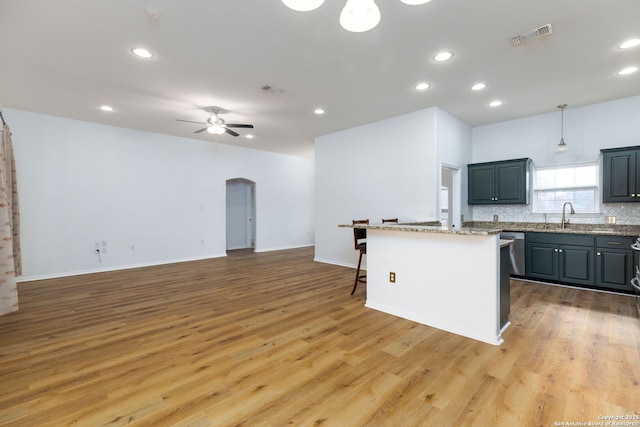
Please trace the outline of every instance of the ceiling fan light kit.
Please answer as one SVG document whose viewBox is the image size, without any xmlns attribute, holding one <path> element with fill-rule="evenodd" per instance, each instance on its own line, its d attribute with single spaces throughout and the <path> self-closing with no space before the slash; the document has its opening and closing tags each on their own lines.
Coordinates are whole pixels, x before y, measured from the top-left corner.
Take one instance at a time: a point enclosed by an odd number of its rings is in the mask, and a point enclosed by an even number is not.
<svg viewBox="0 0 640 427">
<path fill-rule="evenodd" d="M 209 113 L 209 117 L 207 117 L 206 122 L 201 122 L 179 119 L 176 121 L 206 125 L 206 127 L 194 131 L 194 133 L 200 133 L 206 131 L 214 135 L 221 135 L 225 133 L 235 137 L 239 136 L 239 134 L 230 128 L 242 128 L 251 129 L 255 127 L 250 124 L 234 124 L 228 123 L 218 115 L 230 112 L 217 107 L 208 107 L 204 109 Z"/>
<path fill-rule="evenodd" d="M 401 0 L 402 2 L 408 5 L 419 5 L 427 3 L 431 1 L 432 0 Z"/>
<path fill-rule="evenodd" d="M 380 11 L 374 0 L 348 0 L 341 12 L 339 20 L 342 27 L 347 30 L 353 32 L 365 32 L 377 26 L 381 19 Z M 309 11 L 318 8 L 325 0 L 281 0 L 285 5 L 293 10 L 302 11 Z M 432 0 L 400 0 L 404 3 L 410 5 L 421 5 L 429 2 Z"/>
<path fill-rule="evenodd" d="M 207 132 L 208 132 L 215 135 L 220 135 L 226 132 L 225 128 L 223 126 L 219 125 L 215 124 L 217 125 L 214 125 L 207 127 Z"/>
<path fill-rule="evenodd" d="M 282 0 L 285 5 L 294 10 L 299 11 L 310 11 L 315 9 L 319 7 L 323 4 L 324 0 Z"/>
<path fill-rule="evenodd" d="M 381 18 L 380 11 L 374 0 L 348 0 L 340 15 L 340 23 L 343 28 L 352 32 L 365 32 L 375 27 L 379 23 Z"/>
</svg>

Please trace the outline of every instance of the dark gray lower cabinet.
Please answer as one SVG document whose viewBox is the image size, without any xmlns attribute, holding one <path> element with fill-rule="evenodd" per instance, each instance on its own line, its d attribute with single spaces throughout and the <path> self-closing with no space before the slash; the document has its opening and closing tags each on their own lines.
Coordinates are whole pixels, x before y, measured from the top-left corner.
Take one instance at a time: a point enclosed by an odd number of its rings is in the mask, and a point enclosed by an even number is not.
<svg viewBox="0 0 640 427">
<path fill-rule="evenodd" d="M 530 232 L 526 234 L 526 276 L 530 278 L 570 284 L 591 286 L 618 291 L 632 291 L 629 283 L 633 274 L 633 251 L 629 248 L 635 238 L 616 236 L 599 236 L 576 234 Z"/>
<path fill-rule="evenodd" d="M 556 244 L 533 242 L 526 242 L 526 260 L 525 264 L 526 274 L 527 277 L 553 280 L 558 280 L 558 263 L 557 256 L 558 250 Z"/>
<path fill-rule="evenodd" d="M 598 236 L 596 240 L 596 286 L 609 289 L 616 290 L 632 291 L 632 287 L 629 283 L 634 273 L 633 269 L 634 263 L 634 251 L 629 247 L 636 240 L 632 237 L 608 236 Z"/>
<path fill-rule="evenodd" d="M 500 249 L 500 299 L 499 303 L 500 307 L 500 327 L 503 328 L 509 320 L 510 310 L 510 262 L 509 255 L 510 257 L 509 246 L 505 246 Z"/>
<path fill-rule="evenodd" d="M 585 285 L 594 285 L 594 236 L 582 235 L 573 235 L 554 233 L 526 233 L 526 267 L 527 277 Z"/>
</svg>

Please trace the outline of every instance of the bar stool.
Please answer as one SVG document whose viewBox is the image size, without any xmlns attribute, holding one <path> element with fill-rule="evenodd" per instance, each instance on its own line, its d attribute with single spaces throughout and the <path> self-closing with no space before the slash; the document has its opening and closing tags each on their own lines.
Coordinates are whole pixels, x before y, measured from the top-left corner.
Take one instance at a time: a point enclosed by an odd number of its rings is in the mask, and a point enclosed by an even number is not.
<svg viewBox="0 0 640 427">
<path fill-rule="evenodd" d="M 359 258 L 354 285 L 352 290 L 351 295 L 353 295 L 357 287 L 358 283 L 366 283 L 366 275 L 360 275 L 362 257 L 366 252 L 366 229 L 353 228 L 354 236 L 354 242 L 355 250 L 359 250 Z M 353 225 L 360 224 L 369 224 L 369 218 L 364 220 L 353 220 L 352 223 Z"/>
<path fill-rule="evenodd" d="M 398 218 L 396 218 L 384 219 L 383 217 L 382 221 L 383 225 L 385 223 L 398 223 Z"/>
</svg>

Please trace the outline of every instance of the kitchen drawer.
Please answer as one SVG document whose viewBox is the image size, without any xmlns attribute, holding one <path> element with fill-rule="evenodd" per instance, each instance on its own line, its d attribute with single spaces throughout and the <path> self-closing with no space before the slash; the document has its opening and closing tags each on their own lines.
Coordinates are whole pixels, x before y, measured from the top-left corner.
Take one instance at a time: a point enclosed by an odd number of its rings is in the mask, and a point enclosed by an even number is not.
<svg viewBox="0 0 640 427">
<path fill-rule="evenodd" d="M 547 243 L 560 245 L 589 246 L 593 247 L 595 244 L 595 239 L 593 235 L 575 234 L 554 233 L 538 232 L 526 232 L 526 243 Z"/>
<path fill-rule="evenodd" d="M 601 248 L 624 249 L 630 249 L 630 246 L 634 243 L 635 239 L 634 237 L 618 236 L 596 236 L 596 247 Z"/>
</svg>

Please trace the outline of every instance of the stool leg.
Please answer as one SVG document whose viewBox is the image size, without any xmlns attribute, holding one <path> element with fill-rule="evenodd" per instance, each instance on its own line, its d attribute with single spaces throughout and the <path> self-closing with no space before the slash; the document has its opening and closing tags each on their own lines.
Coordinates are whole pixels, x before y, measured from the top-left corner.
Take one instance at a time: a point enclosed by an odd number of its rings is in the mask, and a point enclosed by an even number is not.
<svg viewBox="0 0 640 427">
<path fill-rule="evenodd" d="M 356 277 L 355 276 L 354 286 L 352 290 L 351 295 L 353 295 L 357 287 L 357 285 L 360 280 L 360 272 L 362 257 L 363 254 L 362 251 L 360 251 L 359 260 L 357 268 Z"/>
</svg>

